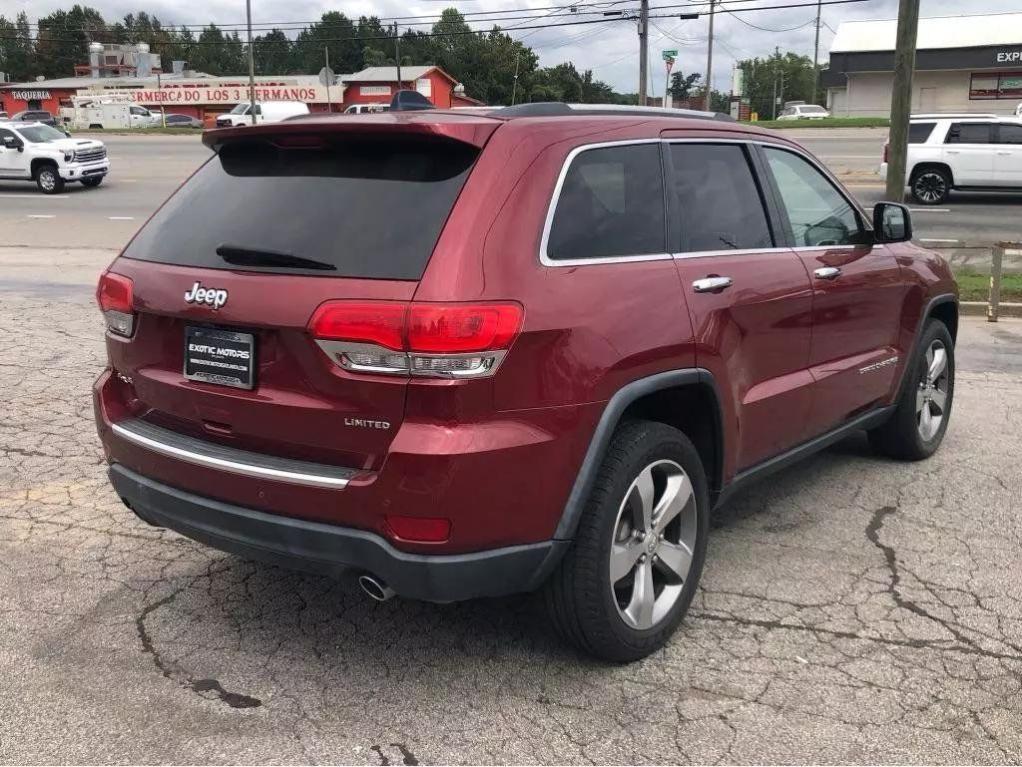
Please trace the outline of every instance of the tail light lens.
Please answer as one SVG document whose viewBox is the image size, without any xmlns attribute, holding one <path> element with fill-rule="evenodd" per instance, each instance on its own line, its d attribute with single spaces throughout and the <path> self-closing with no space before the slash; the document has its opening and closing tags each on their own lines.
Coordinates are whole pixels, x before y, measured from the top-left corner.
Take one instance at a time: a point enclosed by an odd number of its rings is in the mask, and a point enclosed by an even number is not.
<svg viewBox="0 0 1022 767">
<path fill-rule="evenodd" d="M 133 284 L 130 278 L 106 271 L 100 278 L 96 291 L 97 302 L 104 316 L 108 331 L 120 336 L 127 337 L 132 336 L 135 316 L 133 308 Z"/>
<path fill-rule="evenodd" d="M 446 518 L 422 518 L 406 516 L 386 515 L 385 520 L 387 530 L 391 537 L 404 541 L 422 543 L 444 543 L 450 538 L 451 522 Z"/>
<path fill-rule="evenodd" d="M 456 378 L 482 377 L 493 374 L 520 330 L 524 312 L 518 303 L 450 304 L 427 303 L 329 301 L 320 306 L 310 320 L 308 329 L 331 359 L 346 369 L 359 372 Z"/>
</svg>

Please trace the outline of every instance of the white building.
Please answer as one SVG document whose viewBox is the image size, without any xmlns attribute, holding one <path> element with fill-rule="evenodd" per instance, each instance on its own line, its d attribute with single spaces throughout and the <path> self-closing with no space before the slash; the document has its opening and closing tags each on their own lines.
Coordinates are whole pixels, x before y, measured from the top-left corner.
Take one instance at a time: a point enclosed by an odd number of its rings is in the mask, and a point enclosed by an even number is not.
<svg viewBox="0 0 1022 767">
<path fill-rule="evenodd" d="M 912 102 L 912 112 L 974 112 L 1012 114 L 1022 99 L 1022 13 L 921 18 L 919 22 Z M 821 81 L 828 93 L 828 107 L 835 116 L 888 117 L 890 112 L 897 20 L 885 20 L 841 22 L 831 47 L 829 69 L 824 70 Z"/>
</svg>

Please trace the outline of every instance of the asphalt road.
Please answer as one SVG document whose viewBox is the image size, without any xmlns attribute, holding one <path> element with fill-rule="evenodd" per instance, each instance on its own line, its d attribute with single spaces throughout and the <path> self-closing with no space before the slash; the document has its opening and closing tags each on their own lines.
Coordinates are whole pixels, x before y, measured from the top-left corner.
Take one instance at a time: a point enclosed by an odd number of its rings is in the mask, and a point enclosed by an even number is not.
<svg viewBox="0 0 1022 767">
<path fill-rule="evenodd" d="M 47 197 L 38 193 L 32 184 L 0 181 L 0 244 L 51 247 L 71 246 L 121 248 L 141 224 L 209 154 L 197 136 L 106 136 L 113 169 L 101 188 L 92 190 L 73 184 L 65 195 Z M 996 241 L 1022 239 L 1022 195 L 967 194 L 954 197 L 947 205 L 936 208 L 914 207 L 917 238 L 925 244 L 950 250 L 987 249 Z M 883 187 L 876 174 L 887 131 L 878 129 L 791 129 L 786 134 L 802 142 L 837 172 L 864 204 L 869 205 L 883 197 Z"/>
<path fill-rule="evenodd" d="M 1022 492 L 1018 455 L 1022 425 L 1022 321 L 962 320 L 953 418 L 942 450 L 929 461 L 907 465 L 873 457 L 861 438 L 851 439 L 737 497 L 715 521 L 703 582 L 686 622 L 665 650 L 630 666 L 607 666 L 582 658 L 553 639 L 535 599 L 524 597 L 442 606 L 395 600 L 381 605 L 368 600 L 349 582 L 297 574 L 217 552 L 141 523 L 113 496 L 94 431 L 89 387 L 104 363 L 101 322 L 91 297 L 97 271 L 111 258 L 108 251 L 0 248 L 0 391 L 5 393 L 0 433 L 0 763 L 350 763 L 376 765 L 447 763 L 1017 763 L 1022 761 L 1022 525 L 1017 500 Z"/>
</svg>

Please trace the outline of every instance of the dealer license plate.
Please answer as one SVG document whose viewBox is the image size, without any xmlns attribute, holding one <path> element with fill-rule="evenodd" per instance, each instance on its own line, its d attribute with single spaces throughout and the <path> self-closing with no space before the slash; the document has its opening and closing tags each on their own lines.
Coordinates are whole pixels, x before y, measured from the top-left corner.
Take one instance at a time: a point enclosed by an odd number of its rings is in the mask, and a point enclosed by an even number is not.
<svg viewBox="0 0 1022 767">
<path fill-rule="evenodd" d="M 255 355 L 255 342 L 253 334 L 201 327 L 185 326 L 184 372 L 185 378 L 221 385 L 251 390 L 254 385 Z"/>
</svg>

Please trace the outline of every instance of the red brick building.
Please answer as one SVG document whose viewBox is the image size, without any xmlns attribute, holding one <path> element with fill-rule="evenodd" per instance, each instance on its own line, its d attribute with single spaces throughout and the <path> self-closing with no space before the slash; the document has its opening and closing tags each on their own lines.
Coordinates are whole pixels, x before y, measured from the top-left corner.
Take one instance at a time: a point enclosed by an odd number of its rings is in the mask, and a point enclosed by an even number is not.
<svg viewBox="0 0 1022 767">
<path fill-rule="evenodd" d="M 248 78 L 243 76 L 213 76 L 179 69 L 177 72 L 140 77 L 136 75 L 98 76 L 85 75 L 17 84 L 0 85 L 0 110 L 12 114 L 25 109 L 42 109 L 59 116 L 61 108 L 70 108 L 72 95 L 109 92 L 129 93 L 137 104 L 153 109 L 164 107 L 167 111 L 195 116 L 211 124 L 216 115 L 230 110 L 237 103 L 248 100 Z M 482 103 L 465 95 L 463 87 L 447 73 L 435 66 L 401 67 L 401 83 L 397 81 L 396 67 L 370 67 L 358 73 L 338 76 L 336 84 L 327 89 L 313 75 L 257 76 L 256 81 L 256 101 L 288 100 L 306 102 L 312 111 L 342 111 L 354 103 L 388 103 L 399 87 L 418 90 L 440 108 L 455 106 L 474 106 Z"/>
</svg>

